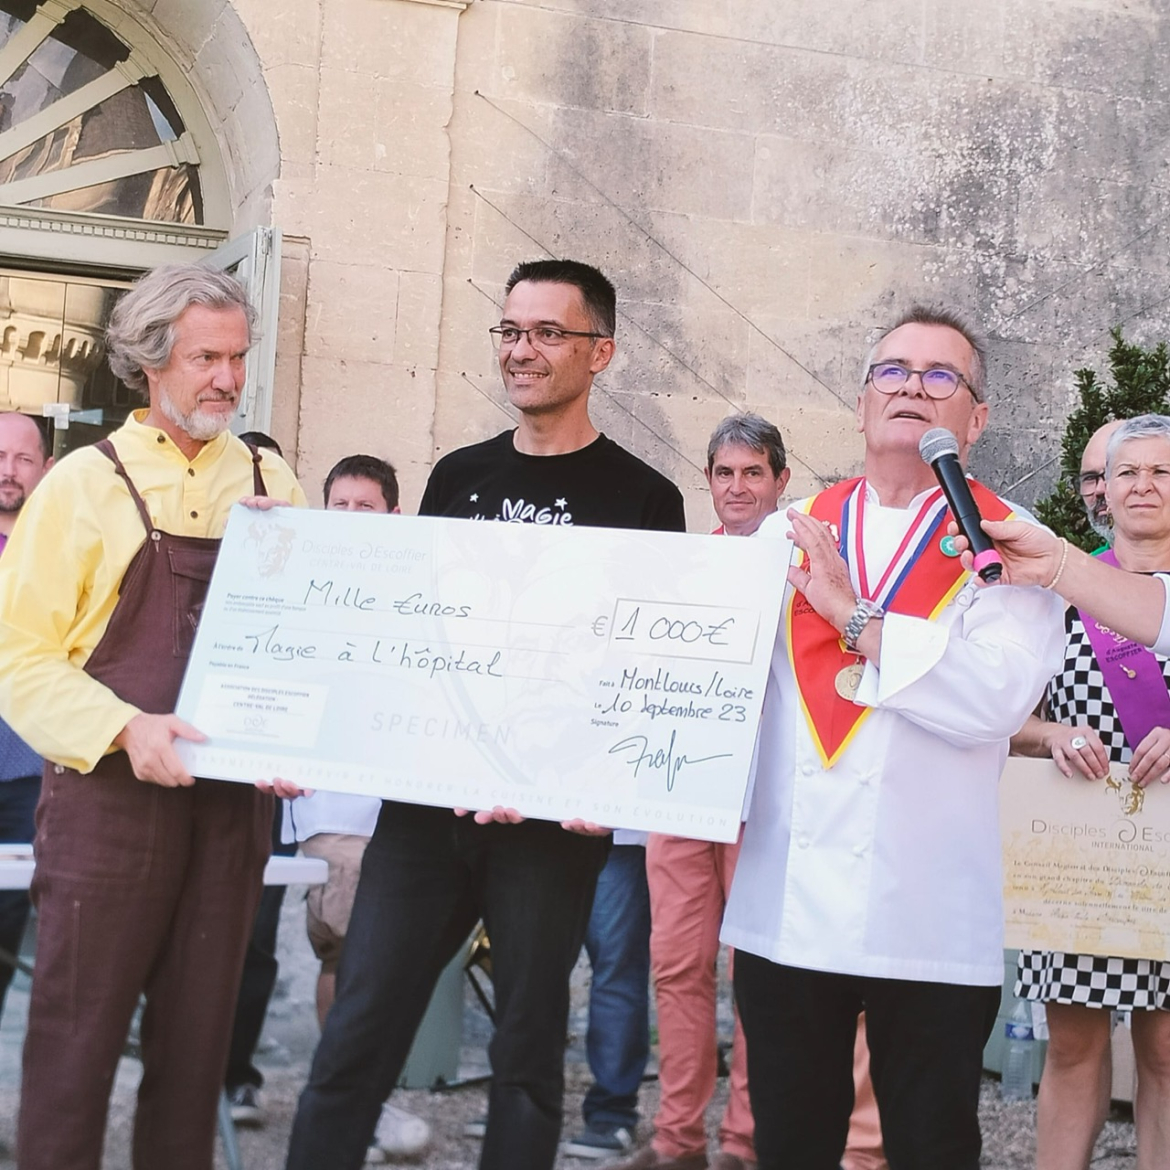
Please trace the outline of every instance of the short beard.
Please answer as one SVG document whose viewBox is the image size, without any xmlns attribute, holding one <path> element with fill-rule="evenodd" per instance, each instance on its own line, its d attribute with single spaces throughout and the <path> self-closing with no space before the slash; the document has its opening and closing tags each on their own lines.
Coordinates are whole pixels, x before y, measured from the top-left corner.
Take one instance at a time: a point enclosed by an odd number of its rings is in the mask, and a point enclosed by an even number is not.
<svg viewBox="0 0 1170 1170">
<path fill-rule="evenodd" d="M 1086 509 L 1089 524 L 1092 531 L 1107 544 L 1112 546 L 1115 534 L 1112 524 L 1108 520 L 1108 513 L 1105 519 L 1098 519 L 1092 509 Z"/>
<path fill-rule="evenodd" d="M 18 489 L 14 502 L 8 502 L 4 495 L 0 494 L 0 514 L 16 514 L 20 512 L 26 500 L 27 496 L 23 489 Z"/>
<path fill-rule="evenodd" d="M 176 406 L 165 389 L 161 389 L 159 396 L 159 408 L 164 417 L 197 442 L 210 442 L 230 427 L 232 416 L 206 414 L 197 406 L 190 412 L 184 415 Z"/>
</svg>

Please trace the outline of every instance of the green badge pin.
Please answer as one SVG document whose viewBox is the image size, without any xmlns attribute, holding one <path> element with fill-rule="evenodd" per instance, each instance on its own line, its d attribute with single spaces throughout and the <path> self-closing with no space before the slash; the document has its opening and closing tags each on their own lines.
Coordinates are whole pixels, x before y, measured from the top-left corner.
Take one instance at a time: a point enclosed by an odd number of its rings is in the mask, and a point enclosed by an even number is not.
<svg viewBox="0 0 1170 1170">
<path fill-rule="evenodd" d="M 940 540 L 940 549 L 945 556 L 953 558 L 959 556 L 959 551 L 956 547 L 953 536 L 947 535 Z"/>
</svg>

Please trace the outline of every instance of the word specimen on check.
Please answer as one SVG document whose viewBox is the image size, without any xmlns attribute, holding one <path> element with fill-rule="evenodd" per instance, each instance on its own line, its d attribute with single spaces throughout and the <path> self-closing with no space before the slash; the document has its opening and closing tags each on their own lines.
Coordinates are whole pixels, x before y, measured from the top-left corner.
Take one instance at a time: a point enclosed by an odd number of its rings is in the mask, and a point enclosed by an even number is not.
<svg viewBox="0 0 1170 1170">
<path fill-rule="evenodd" d="M 230 518 L 177 711 L 210 738 L 204 744 L 183 744 L 184 759 L 198 776 L 250 782 L 279 776 L 305 786 L 452 807 L 512 806 L 527 816 L 555 820 L 579 817 L 610 826 L 653 829 L 712 840 L 736 839 L 790 549 L 786 541 L 276 509 L 262 514 L 237 507 Z"/>
</svg>

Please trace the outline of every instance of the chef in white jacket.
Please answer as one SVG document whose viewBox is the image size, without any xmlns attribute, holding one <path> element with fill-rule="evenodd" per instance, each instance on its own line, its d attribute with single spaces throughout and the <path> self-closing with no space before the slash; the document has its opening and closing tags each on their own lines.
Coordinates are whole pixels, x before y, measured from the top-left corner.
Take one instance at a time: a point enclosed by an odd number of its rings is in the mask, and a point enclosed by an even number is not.
<svg viewBox="0 0 1170 1170">
<path fill-rule="evenodd" d="M 864 476 L 835 486 L 762 524 L 758 538 L 795 539 L 792 568 L 763 711 L 752 805 L 721 935 L 736 950 L 735 992 L 746 1036 L 759 1170 L 836 1170 L 844 1146 L 853 1094 L 852 1063 L 857 1014 L 866 1010 L 872 1072 L 888 1161 L 899 1170 L 977 1170 L 981 1143 L 977 1113 L 982 1049 L 995 1018 L 1003 975 L 998 781 L 1011 736 L 1023 722 L 1061 661 L 1062 603 L 1046 590 L 1005 586 L 981 591 L 963 569 L 947 529 L 949 514 L 932 471 L 917 453 L 922 434 L 938 426 L 956 434 L 962 461 L 988 422 L 982 351 L 967 325 L 950 312 L 913 308 L 870 352 L 856 415 L 866 446 Z M 970 480 L 983 516 L 1006 519 L 1012 507 Z"/>
</svg>

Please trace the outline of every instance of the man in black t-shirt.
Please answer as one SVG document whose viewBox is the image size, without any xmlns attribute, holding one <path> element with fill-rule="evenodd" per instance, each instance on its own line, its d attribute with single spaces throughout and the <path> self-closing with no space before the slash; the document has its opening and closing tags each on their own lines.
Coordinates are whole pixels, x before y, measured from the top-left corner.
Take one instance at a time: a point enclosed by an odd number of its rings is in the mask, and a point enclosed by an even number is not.
<svg viewBox="0 0 1170 1170">
<path fill-rule="evenodd" d="M 563 1050 L 569 1007 L 569 977 L 585 937 L 597 879 L 611 850 L 609 831 L 583 822 L 524 821 L 515 810 L 499 807 L 460 817 L 447 810 L 387 801 L 367 851 L 337 980 L 337 991 L 290 1137 L 288 1170 L 360 1170 L 383 1101 L 394 1087 L 439 974 L 482 917 L 491 940 L 497 1028 L 489 1049 L 493 1073 L 480 1170 L 550 1170 L 557 1155 L 563 1094 Z M 517 522 L 685 530 L 682 496 L 671 482 L 598 432 L 589 417 L 588 398 L 594 376 L 607 367 L 614 353 L 615 295 L 611 283 L 594 268 L 571 260 L 522 263 L 510 276 L 501 323 L 492 330 L 509 399 L 521 414 L 517 429 L 443 457 L 432 472 L 419 510 L 424 514 Z"/>
</svg>

